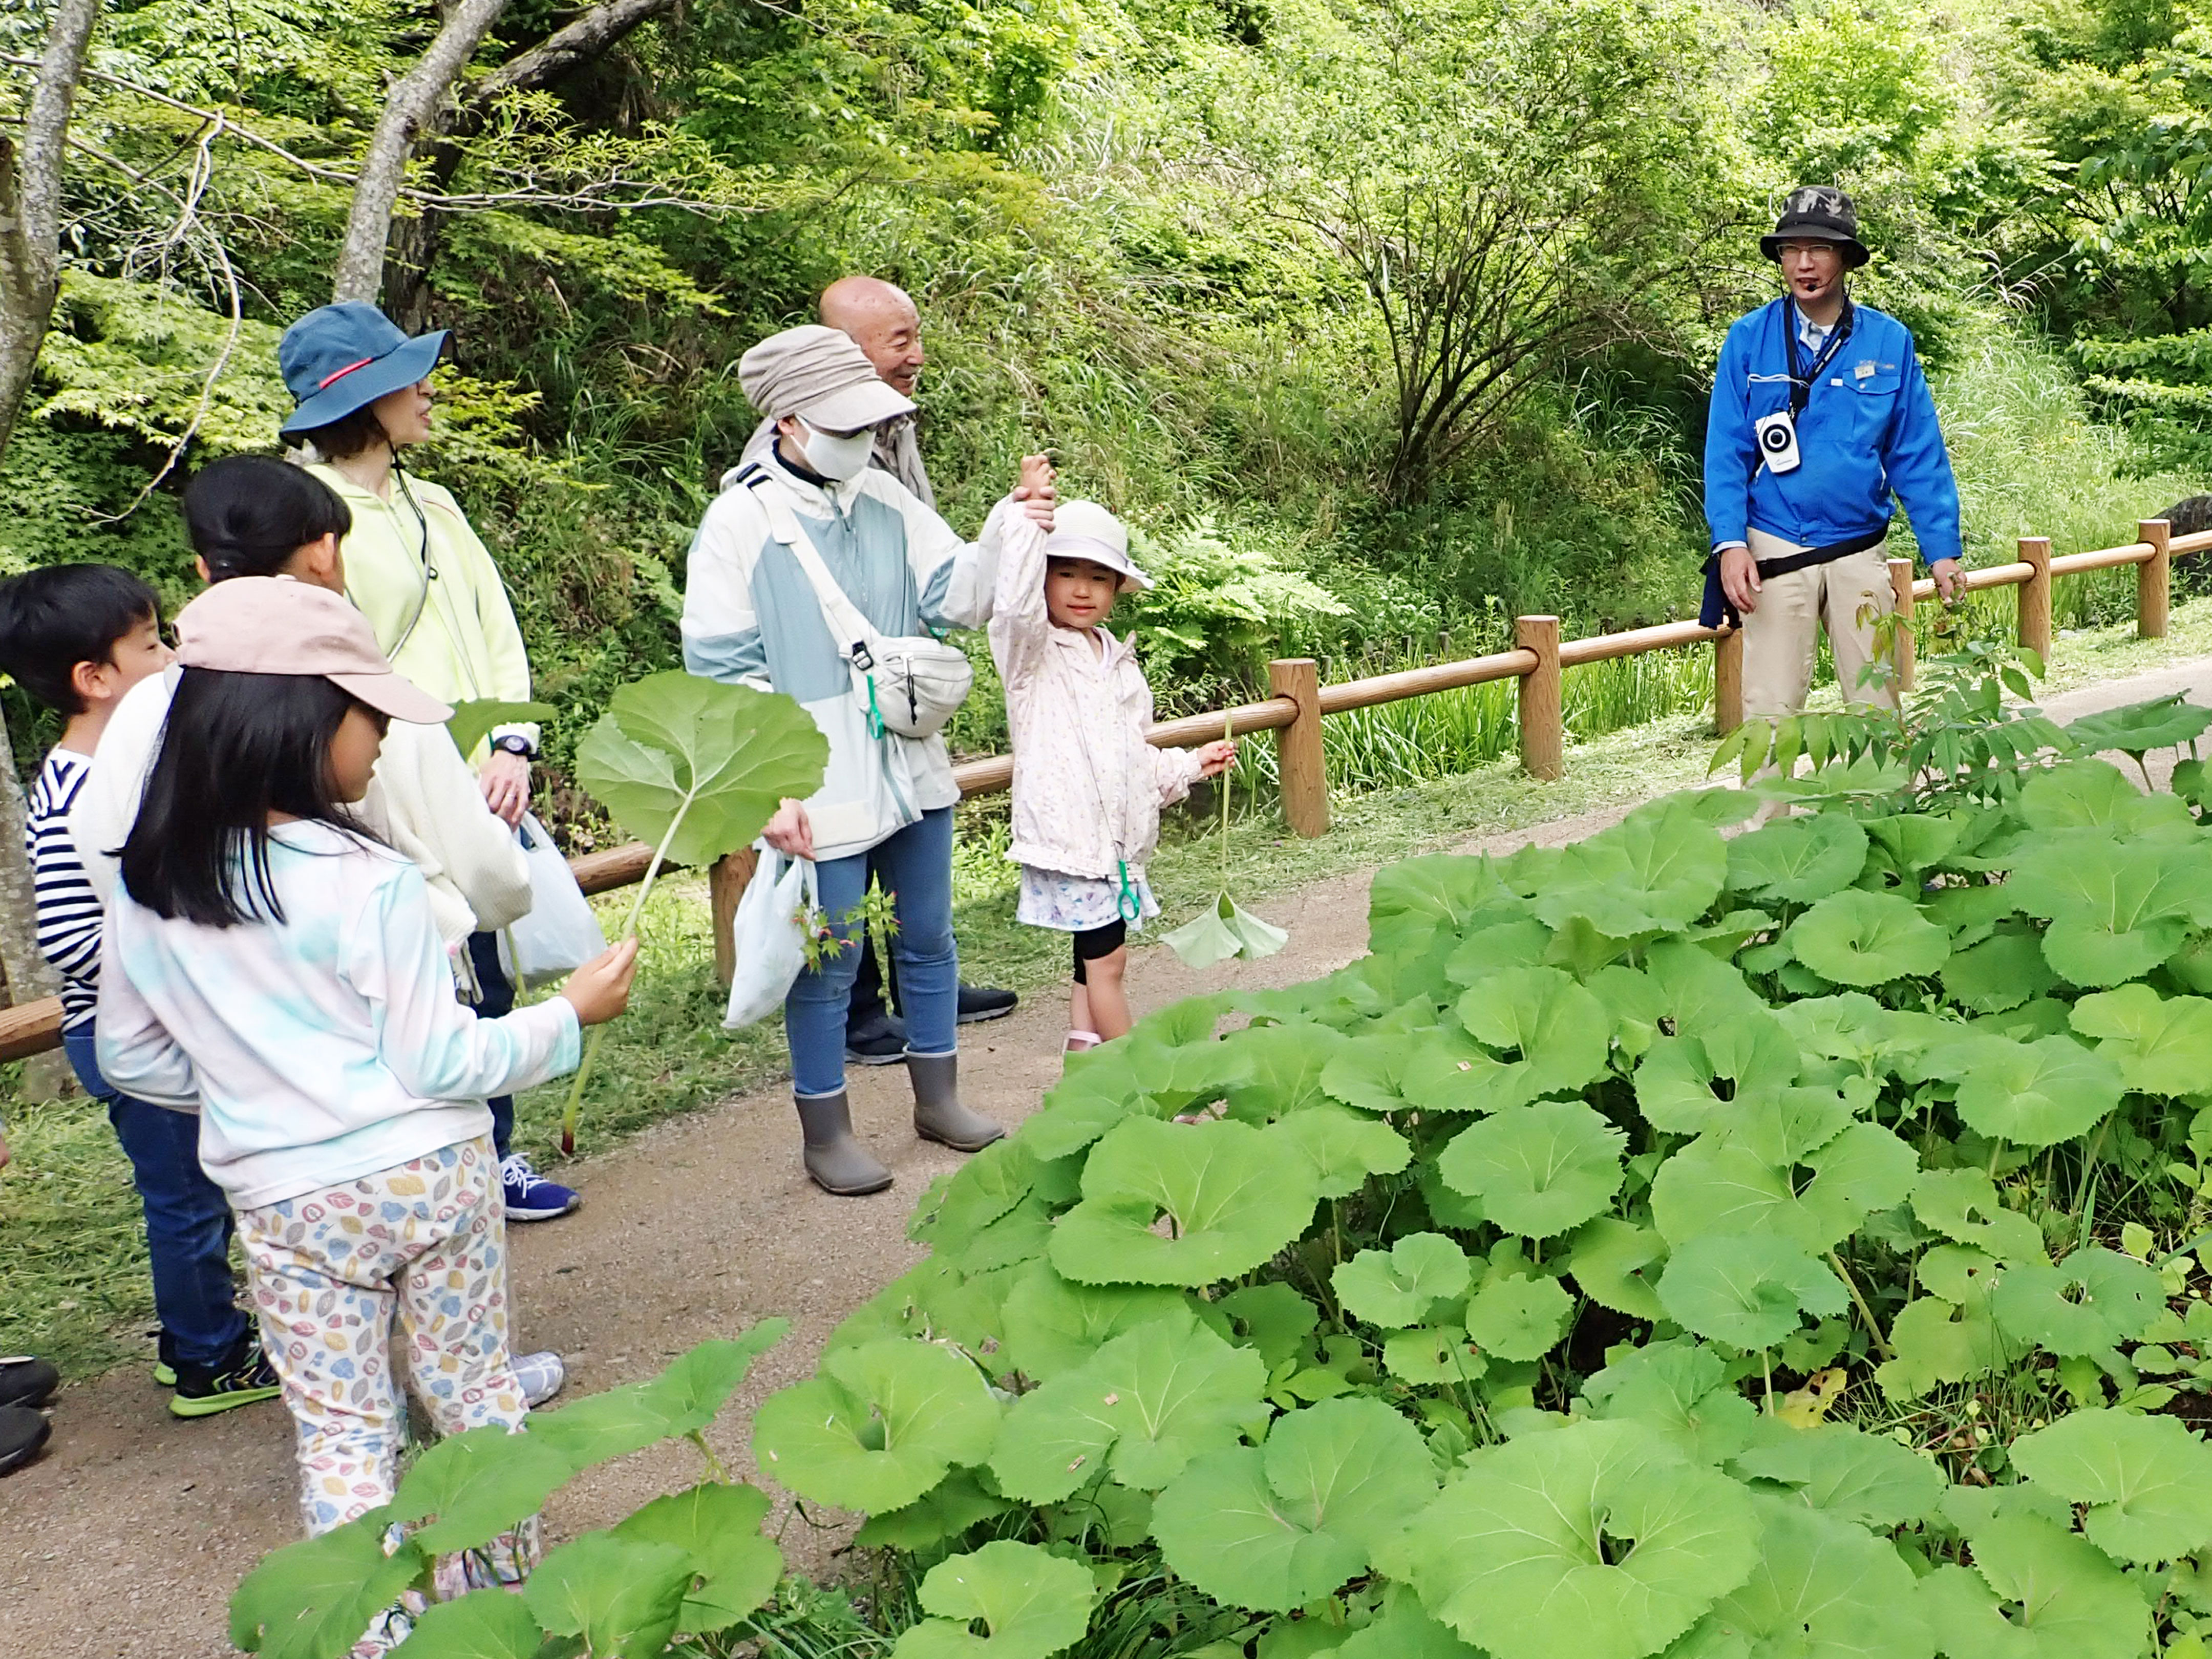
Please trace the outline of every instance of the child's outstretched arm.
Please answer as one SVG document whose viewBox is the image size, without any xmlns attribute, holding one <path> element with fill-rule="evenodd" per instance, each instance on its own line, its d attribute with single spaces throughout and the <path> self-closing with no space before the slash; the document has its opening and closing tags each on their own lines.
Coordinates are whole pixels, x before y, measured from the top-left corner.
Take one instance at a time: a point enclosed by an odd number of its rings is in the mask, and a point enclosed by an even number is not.
<svg viewBox="0 0 2212 1659">
<path fill-rule="evenodd" d="M 998 547 L 997 578 L 988 635 L 1001 680 L 1010 690 L 1029 678 L 1049 641 L 1051 626 L 1045 600 L 1046 532 L 1010 497 L 995 507 L 983 532 L 983 542 Z"/>
</svg>

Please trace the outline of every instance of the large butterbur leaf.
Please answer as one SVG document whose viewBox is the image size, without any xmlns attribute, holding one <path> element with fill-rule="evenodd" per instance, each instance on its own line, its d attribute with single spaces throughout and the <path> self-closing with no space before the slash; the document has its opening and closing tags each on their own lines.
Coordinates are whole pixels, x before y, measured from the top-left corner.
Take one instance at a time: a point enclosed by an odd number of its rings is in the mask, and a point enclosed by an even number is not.
<svg viewBox="0 0 2212 1659">
<path fill-rule="evenodd" d="M 1634 1079 L 1639 1111 L 1653 1127 L 1674 1133 L 1695 1133 L 1733 1121 L 1740 1114 L 1739 1102 L 1774 1094 L 1793 1084 L 1801 1064 L 1798 1046 L 1781 1023 L 1763 1008 L 1753 1007 L 1720 1022 L 1658 1038 L 1639 1062 Z"/>
<path fill-rule="evenodd" d="M 2073 1504 L 2086 1505 L 2082 1528 L 2092 1542 L 2118 1560 L 2148 1564 L 2174 1560 L 2212 1542 L 2212 1449 L 2176 1419 L 2103 1409 L 2079 1411 L 2014 1441 L 2010 1455 L 2021 1474 Z"/>
<path fill-rule="evenodd" d="M 1870 1214 L 1905 1200 L 1917 1174 L 1917 1154 L 1892 1132 L 1874 1123 L 1851 1122 L 1810 1147 L 1789 1133 L 1795 1127 L 1821 1134 L 1833 1127 L 1828 1103 L 1814 1091 L 1793 1091 L 1747 1107 L 1743 1127 L 1703 1135 L 1662 1164 L 1652 1190 L 1652 1215 L 1662 1234 L 1675 1247 L 1706 1234 L 1769 1234 L 1787 1238 L 1810 1254 L 1826 1252 L 1850 1234 Z"/>
<path fill-rule="evenodd" d="M 1080 1282 L 1203 1285 L 1249 1272 L 1296 1238 L 1310 1221 L 1318 1194 L 1312 1166 L 1278 1127 L 1262 1130 L 1231 1120 L 1184 1126 L 1150 1118 L 1131 1118 L 1116 1126 L 1092 1148 L 1082 1177 L 1083 1200 L 1061 1218 L 1049 1243 L 1052 1263 L 1064 1277 Z"/>
<path fill-rule="evenodd" d="M 1574 1302 L 1555 1279 L 1503 1275 L 1491 1279 L 1468 1299 L 1466 1322 L 1468 1335 L 1481 1352 L 1513 1362 L 1539 1359 L 1565 1336 Z"/>
<path fill-rule="evenodd" d="M 1291 1146 L 1306 1164 L 1316 1193 L 1322 1198 L 1343 1198 L 1357 1192 L 1374 1176 L 1395 1174 L 1405 1169 L 1412 1157 L 1411 1145 L 1389 1125 L 1332 1101 L 1323 1101 L 1284 1115 L 1268 1133 Z"/>
<path fill-rule="evenodd" d="M 1287 942 L 1288 933 L 1241 908 L 1226 891 L 1218 894 L 1213 902 L 1189 922 L 1163 936 L 1163 941 L 1188 967 L 1201 969 L 1231 959 L 1255 960 L 1277 953 Z"/>
<path fill-rule="evenodd" d="M 827 742 L 811 717 L 791 697 L 668 670 L 617 690 L 605 713 L 577 746 L 578 780 L 631 835 L 657 846 L 667 838 L 665 857 L 678 864 L 703 865 L 754 840 L 784 798 L 805 799 L 819 788 L 828 757 Z"/>
<path fill-rule="evenodd" d="M 385 1547 L 386 1528 L 395 1518 L 388 1506 L 379 1506 L 344 1526 L 270 1553 L 252 1569 L 231 1598 L 228 1628 L 233 1645 L 271 1659 L 337 1659 L 348 1653 L 370 1624 L 425 1569 L 426 1559 L 410 1539 L 388 1554 Z"/>
<path fill-rule="evenodd" d="M 1797 1501 L 1848 1522 L 1887 1528 L 1922 1519 L 1934 1510 L 1948 1484 L 1939 1467 L 1896 1442 L 1832 1422 L 1799 1428 L 1771 1417 L 1759 1419 L 1759 1428 L 1748 1446 L 1736 1455 L 1729 1467 L 1741 1477 L 1789 1489 Z"/>
<path fill-rule="evenodd" d="M 2008 887 L 2023 912 L 2050 921 L 2043 947 L 2051 967 L 2071 983 L 2093 988 L 2116 986 L 2140 976 L 2177 951 L 2212 896 L 2212 876 L 2201 843 L 2155 841 L 2117 842 L 2097 831 L 2084 830 L 2032 842 L 2015 860 Z"/>
<path fill-rule="evenodd" d="M 1756 1563 L 1759 1523 L 1750 1493 L 1738 1483 L 1686 1460 L 1654 1431 L 1632 1421 L 1589 1422 L 1534 1435 L 1472 1455 L 1462 1473 L 1382 1550 L 1382 1567 L 1412 1585 L 1430 1613 L 1497 1659 L 1638 1659 L 1667 1645 L 1749 1577 Z"/>
<path fill-rule="evenodd" d="M 1469 1288 L 1471 1267 L 1464 1250 L 1450 1239 L 1435 1233 L 1419 1233 L 1398 1240 L 1389 1250 L 1364 1249 L 1334 1269 L 1331 1285 L 1343 1307 L 1356 1317 L 1386 1329 L 1402 1329 L 1422 1324 L 1435 1314 L 1438 1303 L 1455 1301 Z"/>
<path fill-rule="evenodd" d="M 1873 986 L 1910 976 L 1923 976 L 1937 973 L 1951 952 L 1947 932 L 1927 919 L 1911 902 L 1897 895 L 1853 890 L 1821 900 L 1793 924 L 1785 937 L 1795 958 L 1826 980 L 1849 986 Z"/>
<path fill-rule="evenodd" d="M 783 1568 L 781 1551 L 760 1530 L 769 1505 L 766 1495 L 748 1486 L 711 1481 L 656 1499 L 629 1516 L 613 1529 L 617 1536 L 672 1546 L 689 1553 L 696 1581 L 678 1608 L 677 1629 L 701 1633 L 725 1629 L 762 1607 L 773 1591 Z"/>
<path fill-rule="evenodd" d="M 576 1469 L 639 1450 L 662 1440 L 692 1434 L 711 1423 L 759 1355 L 788 1333 L 789 1320 L 774 1317 L 758 1322 L 737 1339 L 713 1339 L 681 1356 L 660 1376 L 578 1400 L 551 1412 L 532 1412 L 526 1431 L 532 1438 L 555 1443 Z"/>
<path fill-rule="evenodd" d="M 998 1430 L 1000 1409 L 975 1365 L 950 1349 L 915 1340 L 886 1339 L 827 1352 L 817 1376 L 769 1397 L 756 1416 L 752 1446 L 763 1472 L 794 1492 L 820 1503 L 871 1512 L 898 1509 L 935 1486 L 952 1465 L 978 1463 L 988 1455 Z"/>
<path fill-rule="evenodd" d="M 1571 917 L 1585 918 L 1597 932 L 1618 939 L 1687 927 L 1713 904 L 1728 877 L 1728 853 L 1721 837 L 1686 797 L 1672 797 L 1637 810 L 1620 823 L 1563 850 L 1555 878 L 1536 895 L 1533 907 L 1539 918 L 1557 927 Z"/>
<path fill-rule="evenodd" d="M 1972 1567 L 1941 1566 L 1919 1586 L 1940 1650 L 1951 1659 L 2135 1659 L 2149 1646 L 2149 1605 L 2112 1561 L 2086 1540 L 2035 1514 L 2003 1516 L 1978 1527 L 1970 1534 Z"/>
<path fill-rule="evenodd" d="M 2039 1148 L 2084 1134 L 2118 1105 L 2125 1087 L 2117 1060 L 2066 1036 L 2051 1035 L 2029 1043 L 1990 1036 L 1929 1057 L 1937 1074 L 1958 1081 L 1957 1109 L 1961 1119 L 1980 1133 L 2021 1146 Z"/>
<path fill-rule="evenodd" d="M 2158 1274 L 2144 1263 L 2099 1246 L 2075 1251 L 2055 1267 L 2037 1261 L 2010 1267 L 1997 1281 L 1990 1298 L 1991 1311 L 2001 1330 L 2016 1344 L 2033 1344 L 2064 1356 L 2090 1356 L 2141 1336 L 2165 1307 L 2165 1293 Z"/>
<path fill-rule="evenodd" d="M 1236 1443 L 1241 1426 L 1259 1413 L 1267 1368 L 1255 1351 L 1225 1342 L 1184 1310 L 1130 1332 L 1105 1344 L 1090 1361 L 1018 1398 L 989 1453 L 990 1467 L 1003 1492 L 1032 1503 L 1057 1503 L 1107 1471 L 1119 1483 L 1150 1491 L 1168 1485 L 1193 1457 Z"/>
<path fill-rule="evenodd" d="M 580 1637 L 594 1659 L 658 1659 L 675 1630 L 696 1571 L 691 1554 L 679 1547 L 605 1532 L 590 1532 L 547 1553 L 523 1588 L 523 1602 L 539 1624 L 554 1635 Z"/>
<path fill-rule="evenodd" d="M 927 1617 L 906 1631 L 893 1650 L 894 1659 L 1048 1659 L 1083 1638 L 1097 1590 L 1086 1567 L 1030 1544 L 1000 1540 L 938 1564 L 923 1577 L 917 1597 Z"/>
<path fill-rule="evenodd" d="M 2069 1019 L 2075 1031 L 2098 1040 L 2098 1053 L 2117 1062 L 2127 1089 L 2153 1095 L 2179 1096 L 2212 1088 L 2212 1000 L 2192 996 L 2164 998 L 2148 985 L 2136 984 L 2082 997 L 2073 1007 Z"/>
<path fill-rule="evenodd" d="M 1369 1567 L 1373 1550 L 1437 1492 L 1435 1467 L 1413 1423 L 1376 1400 L 1338 1399 L 1293 1413 L 1274 1424 L 1263 1446 L 1236 1448 L 1196 1458 L 1157 1497 L 1152 1532 L 1171 1568 L 1219 1601 L 1258 1611 L 1285 1611 L 1327 1595 Z"/>
<path fill-rule="evenodd" d="M 1031 1262 L 1015 1280 L 1006 1301 L 1006 1339 L 1002 1352 L 1006 1364 L 1037 1382 L 1080 1365 L 1109 1340 L 1133 1328 L 1174 1313 L 1182 1304 L 1182 1293 L 1168 1288 L 1127 1285 L 1091 1285 L 1065 1279 L 1047 1261 Z"/>
<path fill-rule="evenodd" d="M 1836 812 L 1782 818 L 1729 842 L 1726 850 L 1729 886 L 1759 898 L 1797 903 L 1814 902 L 1853 884 L 1866 863 L 1868 836 L 1854 820 Z"/>
<path fill-rule="evenodd" d="M 1891 1545 L 1832 1515 L 1770 1498 L 1759 1499 L 1759 1560 L 1748 1579 L 1719 1602 L 1669 1654 L 1671 1659 L 1929 1659 L 1936 1647 L 1935 1632 L 1922 1607 L 1912 1572 Z"/>
<path fill-rule="evenodd" d="M 1804 1314 L 1823 1316 L 1841 1314 L 1848 1304 L 1848 1291 L 1829 1269 L 1791 1241 L 1774 1236 L 1705 1234 L 1676 1248 L 1658 1285 L 1658 1296 L 1668 1316 L 1682 1327 L 1710 1340 L 1744 1349 L 1770 1348 L 1796 1330 Z"/>
<path fill-rule="evenodd" d="M 1468 1033 L 1493 1053 L 1510 1072 L 1511 1085 L 1492 1085 L 1496 1098 L 1480 1109 L 1495 1109 L 1546 1094 L 1579 1089 L 1602 1073 L 1607 1062 L 1613 1021 L 1593 994 L 1558 969 L 1538 967 L 1506 970 L 1477 983 L 1461 998 L 1456 1012 Z"/>
<path fill-rule="evenodd" d="M 433 1604 L 415 1620 L 405 1643 L 410 1659 L 536 1659 L 546 1644 L 546 1634 L 520 1598 L 501 1588 L 474 1591 L 451 1601 Z"/>
<path fill-rule="evenodd" d="M 1748 1444 L 1760 1419 L 1753 1406 L 1727 1382 L 1727 1366 L 1717 1353 L 1686 1338 L 1644 1346 L 1613 1361 L 1588 1380 L 1582 1391 L 1590 1415 L 1601 1419 L 1634 1421 L 1656 1431 L 1684 1455 L 1700 1464 L 1718 1465 Z"/>
<path fill-rule="evenodd" d="M 1621 1161 L 1626 1136 L 1591 1108 L 1579 1102 L 1540 1102 L 1511 1112 L 1486 1118 L 1461 1133 L 1445 1147 L 1437 1166 L 1447 1184 L 1481 1202 L 1485 1213 L 1501 1229 L 1533 1237 L 1549 1237 L 1577 1228 L 1606 1209 L 1625 1178 Z"/>
</svg>

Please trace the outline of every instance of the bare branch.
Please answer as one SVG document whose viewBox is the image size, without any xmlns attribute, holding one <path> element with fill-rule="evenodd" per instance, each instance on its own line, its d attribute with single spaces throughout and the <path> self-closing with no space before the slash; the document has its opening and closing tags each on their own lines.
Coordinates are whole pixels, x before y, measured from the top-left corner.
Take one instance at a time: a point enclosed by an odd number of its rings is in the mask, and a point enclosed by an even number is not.
<svg viewBox="0 0 2212 1659">
<path fill-rule="evenodd" d="M 362 161 L 348 224 L 337 262 L 333 300 L 375 301 L 380 294 L 392 215 L 414 146 L 503 7 L 506 0 L 459 0 L 430 47 L 392 89 Z"/>
</svg>

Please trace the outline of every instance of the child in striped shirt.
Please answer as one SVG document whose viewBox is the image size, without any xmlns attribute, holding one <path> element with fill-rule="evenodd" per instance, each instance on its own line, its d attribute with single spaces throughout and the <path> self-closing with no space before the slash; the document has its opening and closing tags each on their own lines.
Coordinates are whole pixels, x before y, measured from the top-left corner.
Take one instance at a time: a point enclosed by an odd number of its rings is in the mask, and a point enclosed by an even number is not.
<svg viewBox="0 0 2212 1659">
<path fill-rule="evenodd" d="M 29 793 L 26 837 L 34 877 L 39 949 L 63 976 L 64 1045 L 86 1092 L 105 1104 L 142 1200 L 160 1337 L 156 1379 L 173 1387 L 169 1410 L 178 1417 L 202 1417 L 275 1396 L 279 1388 L 249 1316 L 234 1304 L 229 1255 L 233 1217 L 223 1191 L 204 1172 L 198 1156 L 198 1118 L 120 1094 L 102 1079 L 94 1049 L 94 1018 L 102 932 L 102 906 L 88 878 L 71 826 L 96 745 L 125 692 L 168 666 L 172 654 L 160 635 L 157 595 L 141 579 L 115 566 L 77 563 L 36 569 L 0 583 L 0 665 L 32 696 L 64 716 L 64 725 Z"/>
</svg>

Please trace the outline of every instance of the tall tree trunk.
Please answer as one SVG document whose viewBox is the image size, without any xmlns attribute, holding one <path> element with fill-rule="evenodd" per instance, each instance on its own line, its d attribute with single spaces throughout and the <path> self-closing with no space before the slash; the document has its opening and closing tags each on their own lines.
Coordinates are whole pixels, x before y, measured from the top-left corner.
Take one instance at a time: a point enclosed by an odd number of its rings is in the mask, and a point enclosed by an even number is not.
<svg viewBox="0 0 2212 1659">
<path fill-rule="evenodd" d="M 362 164 L 334 277 L 333 301 L 377 301 L 392 216 L 415 145 L 504 6 L 506 0 L 457 0 L 436 38 L 412 70 L 392 88 Z"/>
<path fill-rule="evenodd" d="M 439 192 L 449 187 L 462 160 L 461 146 L 453 140 L 475 125 L 499 96 L 538 89 L 601 58 L 641 24 L 673 9 L 677 0 L 606 0 L 499 67 L 471 88 L 460 103 L 440 105 L 417 144 L 431 144 L 427 184 Z M 428 273 L 441 245 L 446 215 L 427 205 L 421 213 L 392 226 L 383 281 L 386 313 L 407 333 L 419 333 L 430 326 Z"/>
</svg>

